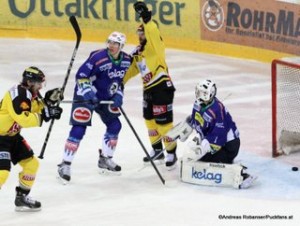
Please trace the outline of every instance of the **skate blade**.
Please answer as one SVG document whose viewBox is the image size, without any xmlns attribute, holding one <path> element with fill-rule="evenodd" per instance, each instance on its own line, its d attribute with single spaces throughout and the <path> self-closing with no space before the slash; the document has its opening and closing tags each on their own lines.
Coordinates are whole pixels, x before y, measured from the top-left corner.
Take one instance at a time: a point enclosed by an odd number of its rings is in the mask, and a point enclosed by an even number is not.
<svg viewBox="0 0 300 226">
<path fill-rule="evenodd" d="M 161 160 L 153 160 L 153 163 L 155 163 L 155 165 L 161 165 L 165 163 L 163 159 L 159 159 Z M 151 164 L 150 160 L 149 162 L 144 162 L 144 166 L 150 166 Z"/>
<path fill-rule="evenodd" d="M 99 174 L 109 176 L 119 176 L 121 175 L 121 171 L 113 171 L 106 169 L 101 169 L 99 168 L 98 170 Z"/>
<path fill-rule="evenodd" d="M 41 207 L 37 208 L 30 208 L 25 206 L 21 206 L 19 207 L 15 207 L 15 211 L 18 212 L 37 212 L 41 210 Z"/>
<path fill-rule="evenodd" d="M 250 177 L 246 179 L 245 183 L 243 183 L 240 185 L 240 189 L 246 189 L 252 186 L 257 179 L 258 178 L 257 176 L 253 176 L 251 175 Z"/>
<path fill-rule="evenodd" d="M 56 176 L 58 177 L 56 177 L 59 183 L 63 184 L 61 185 L 66 185 L 70 183 L 70 181 L 68 181 L 62 178 L 58 175 Z"/>
<path fill-rule="evenodd" d="M 171 171 L 177 168 L 177 163 L 173 164 L 175 165 L 170 166 L 166 166 L 166 169 L 169 171 Z"/>
</svg>

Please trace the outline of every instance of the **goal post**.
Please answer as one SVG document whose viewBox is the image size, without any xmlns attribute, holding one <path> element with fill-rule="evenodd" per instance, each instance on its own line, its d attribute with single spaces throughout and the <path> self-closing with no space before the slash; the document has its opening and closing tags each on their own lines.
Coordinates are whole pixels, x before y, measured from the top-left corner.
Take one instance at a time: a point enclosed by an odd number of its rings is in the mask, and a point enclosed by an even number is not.
<svg viewBox="0 0 300 226">
<path fill-rule="evenodd" d="M 300 58 L 284 58 L 282 59 L 277 59 L 272 61 L 272 76 L 271 80 L 272 86 L 272 156 L 275 157 L 285 154 L 287 155 L 293 152 L 300 151 Z"/>
</svg>

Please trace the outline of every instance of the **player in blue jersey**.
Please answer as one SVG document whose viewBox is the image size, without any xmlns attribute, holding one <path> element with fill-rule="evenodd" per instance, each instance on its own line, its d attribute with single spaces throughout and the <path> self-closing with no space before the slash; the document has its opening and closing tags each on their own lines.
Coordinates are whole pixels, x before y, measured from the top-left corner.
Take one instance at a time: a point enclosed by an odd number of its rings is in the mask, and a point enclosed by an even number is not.
<svg viewBox="0 0 300 226">
<path fill-rule="evenodd" d="M 76 84 L 73 99 L 77 101 L 73 103 L 70 122 L 72 126 L 71 130 L 65 144 L 62 163 L 58 165 L 58 169 L 59 177 L 65 182 L 70 181 L 71 176 L 70 169 L 71 164 L 86 131 L 87 126 L 91 126 L 91 121 L 93 112 L 97 113 L 107 128 L 102 140 L 102 147 L 99 151 L 99 156 L 98 167 L 102 170 L 117 172 L 121 172 L 121 167 L 112 160 L 118 139 L 118 135 L 121 129 L 121 123 L 119 119 L 120 113 L 118 108 L 123 104 L 123 92 L 122 85 L 124 76 L 131 63 L 131 57 L 122 50 L 127 39 L 124 34 L 118 32 L 114 32 L 107 38 L 107 48 L 99 50 L 93 51 L 88 58 L 79 69 L 76 75 Z M 101 101 L 113 101 L 113 104 L 99 104 Z"/>
</svg>

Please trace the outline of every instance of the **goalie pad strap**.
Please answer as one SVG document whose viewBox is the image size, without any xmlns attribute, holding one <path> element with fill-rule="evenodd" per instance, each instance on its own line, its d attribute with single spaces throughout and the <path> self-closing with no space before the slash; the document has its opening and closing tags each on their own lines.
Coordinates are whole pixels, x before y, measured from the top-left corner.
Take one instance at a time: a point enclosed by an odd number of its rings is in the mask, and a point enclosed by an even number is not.
<svg viewBox="0 0 300 226">
<path fill-rule="evenodd" d="M 233 187 L 239 189 L 240 184 L 243 182 L 243 178 L 241 174 L 242 170 L 243 170 L 243 166 L 236 164 L 209 163 L 196 161 L 192 160 L 190 161 L 182 160 L 181 162 L 180 177 L 183 182 L 194 184 L 210 186 Z"/>
</svg>

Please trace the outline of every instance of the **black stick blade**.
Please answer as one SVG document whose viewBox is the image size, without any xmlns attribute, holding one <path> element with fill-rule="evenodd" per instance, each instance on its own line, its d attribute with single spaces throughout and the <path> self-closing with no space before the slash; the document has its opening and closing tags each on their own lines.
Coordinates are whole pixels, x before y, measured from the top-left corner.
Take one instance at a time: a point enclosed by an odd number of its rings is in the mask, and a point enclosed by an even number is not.
<svg viewBox="0 0 300 226">
<path fill-rule="evenodd" d="M 81 35 L 81 31 L 76 18 L 74 15 L 73 15 L 69 17 L 69 20 L 76 34 L 77 39 L 76 46 L 78 46 L 81 39 L 82 33 Z"/>
</svg>

